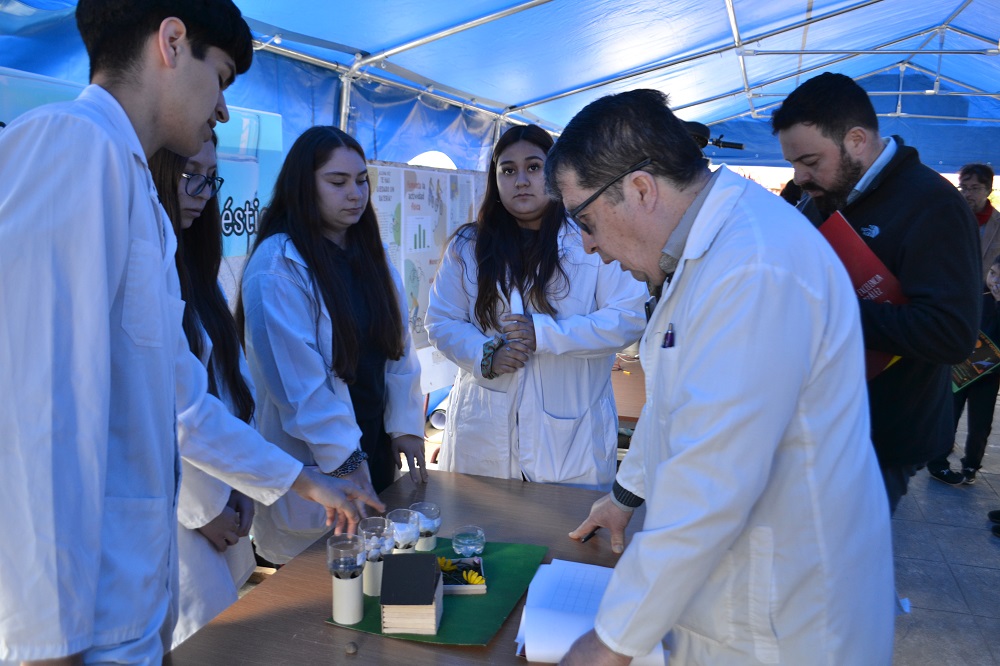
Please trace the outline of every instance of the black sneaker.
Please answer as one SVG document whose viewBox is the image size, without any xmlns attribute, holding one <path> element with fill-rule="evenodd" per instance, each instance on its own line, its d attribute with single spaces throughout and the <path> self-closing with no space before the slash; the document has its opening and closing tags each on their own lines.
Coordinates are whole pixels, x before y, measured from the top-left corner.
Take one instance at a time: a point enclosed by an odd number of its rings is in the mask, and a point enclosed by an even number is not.
<svg viewBox="0 0 1000 666">
<path fill-rule="evenodd" d="M 994 536 L 1000 537 L 1000 525 L 993 525 L 991 529 L 992 532 Z"/>
<path fill-rule="evenodd" d="M 976 474 L 977 470 L 973 468 L 963 468 L 962 473 L 965 478 L 964 479 L 963 483 L 967 485 L 971 485 L 975 483 L 976 479 Z"/>
<path fill-rule="evenodd" d="M 1000 524 L 1000 510 L 993 510 L 988 513 L 988 518 L 991 522 Z"/>
<path fill-rule="evenodd" d="M 953 471 L 949 468 L 945 468 L 938 470 L 928 470 L 931 477 L 949 485 L 959 485 L 963 483 L 966 477 L 962 473 Z"/>
</svg>

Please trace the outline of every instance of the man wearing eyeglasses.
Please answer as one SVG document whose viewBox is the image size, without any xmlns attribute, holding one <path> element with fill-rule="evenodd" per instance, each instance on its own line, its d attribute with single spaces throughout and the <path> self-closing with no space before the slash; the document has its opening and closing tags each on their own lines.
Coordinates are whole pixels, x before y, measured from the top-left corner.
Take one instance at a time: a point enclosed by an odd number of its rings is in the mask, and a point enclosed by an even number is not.
<svg viewBox="0 0 1000 666">
<path fill-rule="evenodd" d="M 962 167 L 959 173 L 959 189 L 973 213 L 979 226 L 981 255 L 983 264 L 982 276 L 984 283 L 992 263 L 1000 254 L 1000 212 L 993 207 L 989 199 L 993 187 L 994 171 L 990 166 L 980 163 L 972 163 Z"/>
<path fill-rule="evenodd" d="M 889 514 L 870 439 L 858 308 L 849 278 L 827 242 L 785 201 L 723 167 L 711 174 L 697 146 L 657 90 L 638 90 L 599 99 L 586 107 L 565 128 L 546 161 L 546 183 L 564 202 L 583 234 L 584 248 L 620 265 L 661 293 L 641 343 L 640 356 L 647 381 L 646 402 L 612 492 L 594 503 L 589 516 L 569 537 L 580 540 L 602 527 L 608 531 L 613 551 L 622 554 L 600 605 L 593 630 L 576 641 L 564 664 L 623 664 L 652 650 L 666 637 L 674 664 L 789 664 L 826 663 L 885 665 L 891 661 L 894 605 Z M 636 505 L 646 504 L 644 524 L 624 549 L 624 530 Z"/>
</svg>

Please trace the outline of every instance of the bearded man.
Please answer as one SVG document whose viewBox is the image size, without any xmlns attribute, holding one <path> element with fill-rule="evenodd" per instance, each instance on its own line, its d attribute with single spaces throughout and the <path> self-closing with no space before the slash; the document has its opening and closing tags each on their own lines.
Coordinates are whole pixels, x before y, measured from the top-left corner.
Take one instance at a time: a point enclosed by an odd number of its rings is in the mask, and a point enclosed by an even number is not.
<svg viewBox="0 0 1000 666">
<path fill-rule="evenodd" d="M 807 194 L 799 209 L 817 226 L 838 209 L 900 283 L 908 303 L 901 305 L 859 301 L 865 349 L 886 352 L 901 358 L 868 382 L 872 438 L 893 512 L 916 469 L 950 449 L 954 433 L 950 366 L 967 358 L 975 343 L 979 320 L 981 280 L 978 231 L 968 204 L 950 183 L 920 162 L 917 151 L 897 136 L 881 139 L 877 116 L 867 93 L 850 77 L 826 72 L 805 82 L 789 95 L 772 117 L 772 127 L 779 139 L 784 157 L 795 168 L 794 180 Z"/>
</svg>

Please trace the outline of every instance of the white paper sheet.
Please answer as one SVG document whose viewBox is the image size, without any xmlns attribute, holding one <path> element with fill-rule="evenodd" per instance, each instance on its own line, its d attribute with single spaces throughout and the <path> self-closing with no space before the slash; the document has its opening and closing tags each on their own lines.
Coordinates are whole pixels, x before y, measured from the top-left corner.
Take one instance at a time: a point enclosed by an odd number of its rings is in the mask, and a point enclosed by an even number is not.
<svg viewBox="0 0 1000 666">
<path fill-rule="evenodd" d="M 523 653 L 530 662 L 556 663 L 564 656 L 576 639 L 593 628 L 598 608 L 613 571 L 611 568 L 553 559 L 552 564 L 540 566 L 530 585 L 517 637 L 517 654 Z M 632 659 L 635 666 L 664 666 L 666 652 L 659 646 L 648 655 Z"/>
</svg>

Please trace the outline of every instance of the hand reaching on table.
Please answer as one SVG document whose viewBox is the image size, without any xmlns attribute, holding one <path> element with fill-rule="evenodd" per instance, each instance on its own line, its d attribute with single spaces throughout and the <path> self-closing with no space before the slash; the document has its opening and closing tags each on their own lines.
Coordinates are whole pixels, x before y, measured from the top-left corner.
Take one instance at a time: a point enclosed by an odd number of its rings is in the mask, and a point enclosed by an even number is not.
<svg viewBox="0 0 1000 666">
<path fill-rule="evenodd" d="M 593 531 L 600 528 L 606 528 L 609 532 L 612 551 L 617 554 L 621 554 L 624 550 L 624 532 L 633 514 L 619 508 L 609 494 L 594 502 L 588 517 L 577 529 L 569 533 L 569 537 L 578 541 L 582 540 Z"/>
<path fill-rule="evenodd" d="M 397 469 L 402 469 L 402 460 L 405 459 L 409 470 L 409 476 L 414 483 L 427 482 L 428 478 L 425 460 L 424 443 L 423 438 L 413 435 L 403 435 L 392 440 L 391 444 L 393 459 Z"/>
<path fill-rule="evenodd" d="M 366 504 L 380 512 L 385 510 L 385 506 L 378 498 L 371 485 L 367 465 L 363 464 L 357 470 L 342 478 L 333 477 L 323 474 L 314 468 L 304 468 L 292 485 L 292 489 L 304 498 L 318 503 L 327 508 L 327 525 L 335 525 L 335 534 L 347 533 L 353 534 L 361 517 L 367 515 Z M 356 481 L 362 481 L 363 485 L 359 485 Z"/>
</svg>

